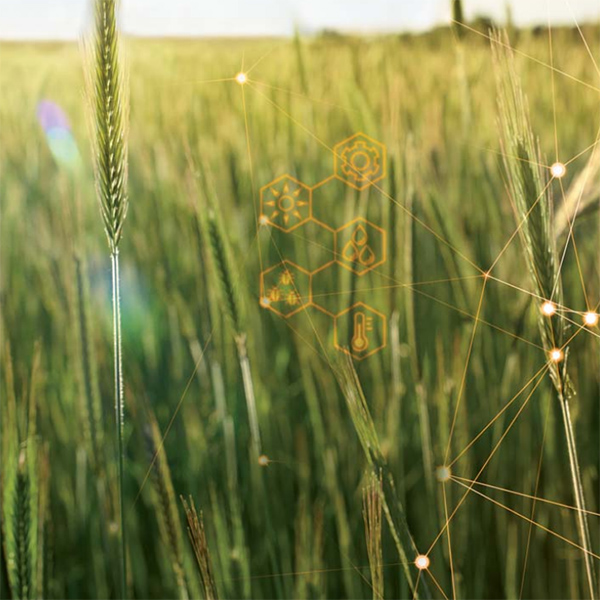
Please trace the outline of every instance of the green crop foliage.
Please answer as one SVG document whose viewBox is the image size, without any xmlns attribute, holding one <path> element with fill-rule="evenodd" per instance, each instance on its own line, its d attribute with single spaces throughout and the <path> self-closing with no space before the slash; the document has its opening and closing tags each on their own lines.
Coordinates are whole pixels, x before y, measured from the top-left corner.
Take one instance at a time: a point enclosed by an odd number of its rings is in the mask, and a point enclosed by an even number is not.
<svg viewBox="0 0 600 600">
<path fill-rule="evenodd" d="M 123 38 L 120 57 L 127 66 L 128 107 L 114 117 L 128 122 L 128 167 L 119 148 L 118 207 L 103 176 L 97 186 L 81 49 L 72 43 L 0 44 L 0 167 L 2 310 L 2 545 L 0 595 L 15 597 L 82 598 L 121 597 L 120 495 L 127 543 L 126 596 L 133 598 L 410 598 L 435 597 L 484 598 L 584 598 L 590 595 L 577 513 L 541 499 L 575 507 L 567 444 L 576 446 L 582 494 L 587 511 L 598 512 L 599 330 L 581 327 L 583 311 L 594 309 L 599 298 L 597 189 L 600 147 L 592 148 L 598 129 L 599 76 L 576 28 L 553 28 L 554 87 L 549 64 L 548 31 L 511 29 L 511 43 L 516 45 L 515 73 L 529 106 L 527 146 L 543 165 L 554 163 L 557 138 L 560 160 L 570 161 L 565 178 L 551 182 L 544 210 L 542 245 L 534 244 L 535 230 L 522 228 L 506 246 L 528 206 L 514 196 L 526 163 L 501 144 L 497 82 L 490 40 L 456 25 L 420 35 L 357 37 L 328 34 L 288 39 L 155 41 Z M 339 310 L 361 300 L 387 316 L 387 347 L 352 366 L 334 346 L 332 318 L 313 307 L 285 319 L 260 306 L 260 271 L 286 258 L 309 265 L 326 255 L 323 229 L 301 227 L 288 234 L 260 224 L 260 188 L 286 173 L 312 187 L 333 173 L 333 146 L 359 130 L 387 145 L 387 175 L 374 189 L 319 196 L 324 222 L 364 217 L 387 229 L 388 261 L 364 277 L 335 266 L 314 276 L 313 295 Z M 547 371 L 522 388 L 547 362 L 547 321 L 540 326 L 540 293 L 552 290 L 559 265 L 561 338 L 568 346 L 569 410 L 573 436 L 567 441 L 554 380 Z M 113 324 L 106 230 L 111 251 L 119 248 L 125 422 L 122 429 L 123 486 L 120 490 L 114 421 Z M 68 115 L 80 158 L 76 168 L 54 159 L 35 111 L 43 98 L 57 103 Z M 589 514 L 589 549 L 600 554 L 598 516 Z M 478 481 L 450 522 L 452 570 L 445 522 L 485 464 Z M 597 63 L 600 27 L 581 28 Z M 416 572 L 413 553 L 429 552 L 431 574 Z M 452 466 L 449 482 L 436 479 L 447 454 Z M 234 80 L 243 58 L 250 80 L 242 86 Z M 552 258 L 544 283 L 535 280 L 539 265 Z M 503 252 L 487 280 L 482 275 Z M 110 175 L 110 163 L 95 165 Z"/>
</svg>

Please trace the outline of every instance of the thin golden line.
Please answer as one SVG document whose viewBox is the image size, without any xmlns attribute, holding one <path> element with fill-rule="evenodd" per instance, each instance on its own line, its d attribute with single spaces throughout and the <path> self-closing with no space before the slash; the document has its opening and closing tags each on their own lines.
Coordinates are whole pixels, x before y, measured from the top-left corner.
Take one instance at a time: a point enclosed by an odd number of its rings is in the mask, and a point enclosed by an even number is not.
<svg viewBox="0 0 600 600">
<path fill-rule="evenodd" d="M 361 571 L 359 567 L 355 566 L 348 556 L 346 556 L 346 560 L 352 565 L 352 567 L 361 578 L 369 587 L 375 596 L 376 596 L 381 600 L 383 600 L 383 596 L 378 592 L 367 578 Z"/>
<path fill-rule="evenodd" d="M 433 235 L 474 268 L 482 274 L 485 272 L 450 243 L 395 199 L 391 197 L 388 193 L 375 183 L 371 183 L 372 187 L 380 192 L 384 196 L 396 204 L 408 215 Z M 254 86 L 251 85 L 252 89 L 278 110 L 312 137 L 316 141 L 328 150 L 335 156 L 341 158 L 335 151 L 301 123 L 276 103 Z"/>
<path fill-rule="evenodd" d="M 489 275 L 489 278 L 497 282 L 512 288 L 536 299 L 542 301 L 549 300 L 543 297 L 536 293 L 521 287 L 502 279 L 496 277 L 492 275 Z M 554 302 L 557 308 L 565 312 L 569 312 L 578 313 L 579 311 L 574 310 L 564 305 L 559 304 Z"/>
<path fill-rule="evenodd" d="M 241 85 L 242 103 L 243 107 L 246 141 L 248 159 L 250 168 L 250 174 L 252 190 L 253 207 L 255 216 L 255 223 L 257 235 L 258 237 L 260 227 L 258 221 L 258 215 L 256 191 L 254 172 L 254 166 L 252 157 L 250 137 L 245 91 L 245 85 Z M 261 274 L 263 271 L 263 264 L 261 247 L 260 243 L 257 244 L 260 269 Z M 244 54 L 242 57 L 242 71 L 243 73 Z"/>
<path fill-rule="evenodd" d="M 495 39 L 490 36 L 479 31 L 461 22 L 451 19 L 451 22 L 461 26 L 478 35 L 487 39 L 492 42 L 509 49 L 515 53 L 520 55 L 536 63 L 551 69 L 555 72 L 560 74 L 584 86 L 597 92 L 600 92 L 600 88 L 579 79 L 561 70 L 550 66 L 549 64 L 523 52 L 501 41 Z"/>
<path fill-rule="evenodd" d="M 573 20 L 584 44 L 595 69 L 600 77 L 600 69 L 591 50 L 588 43 L 578 22 L 569 0 L 565 0 L 570 9 Z"/>
<path fill-rule="evenodd" d="M 306 339 L 306 337 L 301 334 L 296 328 L 291 325 L 289 319 L 283 319 L 284 322 L 292 332 L 298 336 L 315 354 L 321 358 L 330 365 L 326 355 L 323 353 Z M 333 317 L 335 315 L 329 315 Z"/>
<path fill-rule="evenodd" d="M 245 73 L 249 75 L 254 68 L 257 67 L 260 62 L 269 55 L 270 55 L 277 46 L 278 45 L 273 45 L 271 48 L 255 61 Z"/>
<path fill-rule="evenodd" d="M 543 198 L 551 183 L 552 179 L 550 179 L 540 194 L 524 216 L 521 220 L 517 227 L 501 250 L 500 252 L 488 270 L 486 274 L 490 275 L 493 269 L 523 226 L 531 213 L 535 208 L 542 198 Z"/>
<path fill-rule="evenodd" d="M 535 498 L 533 500 L 530 517 L 533 521 L 535 514 L 537 496 L 538 492 L 546 438 L 550 411 L 550 402 L 547 402 L 546 413 L 544 423 L 544 427 L 542 440 L 534 490 L 534 494 Z M 519 597 L 519 600 L 521 600 L 523 593 L 526 576 L 533 527 L 531 523 L 529 527 L 522 574 Z"/>
<path fill-rule="evenodd" d="M 195 85 L 213 83 L 230 82 L 235 81 L 235 79 L 230 77 L 228 78 L 223 78 L 208 80 L 190 80 L 182 82 L 180 83 L 187 85 Z"/>
<path fill-rule="evenodd" d="M 426 569 L 427 573 L 431 578 L 434 583 L 440 592 L 443 596 L 445 600 L 449 600 L 448 596 L 447 596 L 435 577 L 434 576 L 430 569 Z"/>
<path fill-rule="evenodd" d="M 573 157 L 568 161 L 565 164 L 565 166 L 569 166 L 572 162 L 576 160 L 584 154 L 598 146 L 599 142 L 600 144 L 600 139 L 598 135 L 596 141 L 591 144 L 586 148 Z"/>
<path fill-rule="evenodd" d="M 493 153 L 501 156 L 505 158 L 508 158 L 522 162 L 546 169 L 549 169 L 551 165 L 541 163 L 520 157 L 512 155 L 507 154 L 499 150 L 490 148 L 477 146 L 472 144 L 466 144 L 466 146 L 479 150 Z"/>
<path fill-rule="evenodd" d="M 563 317 L 567 322 L 583 329 L 585 329 L 586 333 L 595 337 L 600 338 L 600 334 L 587 327 L 576 321 L 565 316 L 566 317 Z M 594 310 L 595 313 L 598 309 L 598 305 Z"/>
<path fill-rule="evenodd" d="M 476 481 L 492 459 L 499 447 L 526 406 L 543 378 L 540 378 L 525 400 L 501 437 L 492 450 L 490 454 L 477 474 L 474 481 Z M 453 518 L 456 514 L 468 495 L 474 484 L 472 484 L 468 491 L 464 494 L 451 514 L 446 524 L 442 528 L 435 538 L 426 554 L 429 555 Z"/>
<path fill-rule="evenodd" d="M 567 219 L 569 223 L 569 235 L 567 239 L 557 274 L 557 280 L 555 283 L 555 289 L 553 295 L 558 287 L 558 280 L 566 255 L 569 239 L 572 241 L 574 253 L 578 270 L 578 272 L 587 309 L 589 310 L 590 306 L 579 255 L 574 233 L 574 227 L 577 210 L 576 210 L 573 216 L 572 222 L 567 213 Z M 563 184 L 561 178 L 559 180 L 563 201 L 563 206 L 566 201 L 566 196 Z"/>
<path fill-rule="evenodd" d="M 469 443 L 447 466 L 451 468 L 468 450 L 495 422 L 516 400 L 542 372 L 548 369 L 550 363 L 546 362 L 527 382 L 504 406 L 488 423 Z"/>
<path fill-rule="evenodd" d="M 418 588 L 422 572 L 422 570 L 419 570 L 413 593 L 413 597 L 412 600 L 415 600 L 417 597 L 418 592 Z"/>
<path fill-rule="evenodd" d="M 573 323 L 578 326 L 578 328 L 568 340 L 562 345 L 561 349 L 564 350 L 579 333 L 583 330 L 589 331 L 589 329 L 583 324 L 579 324 Z"/>
<path fill-rule="evenodd" d="M 446 462 L 448 457 L 460 405 L 464 392 L 469 365 L 480 315 L 482 307 L 487 283 L 487 279 L 484 279 L 483 282 L 479 301 L 475 317 L 472 333 L 470 339 L 465 365 L 458 394 L 452 422 L 450 430 L 444 459 L 444 463 Z"/>
<path fill-rule="evenodd" d="M 280 91 L 299 98 L 315 103 L 327 105 L 331 107 L 336 108 L 342 109 L 351 112 L 360 112 L 359 110 L 334 103 L 318 99 L 312 98 L 302 93 L 291 90 L 277 86 L 272 85 L 262 81 L 252 79 L 248 81 L 256 85 L 260 85 L 276 91 Z"/>
<path fill-rule="evenodd" d="M 209 343 L 211 341 L 214 330 L 214 328 L 208 336 L 204 346 L 189 378 L 172 416 L 155 452 L 136 496 L 130 509 L 130 513 L 135 507 L 137 502 L 140 497 L 154 465 L 174 422 L 177 416 L 190 387 L 195 377 L 199 367 L 202 361 Z"/>
<path fill-rule="evenodd" d="M 575 249 L 579 273 L 582 283 L 586 305 L 589 311 L 589 300 L 586 291 L 581 268 L 577 251 L 575 244 L 574 229 L 575 222 L 583 194 L 589 180 L 590 170 L 587 168 L 585 179 L 581 188 L 577 202 L 573 212 L 573 218 L 572 222 L 567 212 L 566 215 L 569 226 L 569 232 L 559 267 L 559 273 L 562 267 L 562 264 L 565 259 L 568 246 L 569 239 L 573 239 L 574 249 Z M 561 188 L 564 207 L 566 204 L 566 195 L 561 180 Z M 600 126 L 597 131 L 596 140 L 596 145 L 600 140 Z M 594 158 L 597 148 L 595 147 L 592 154 L 591 161 Z M 558 276 L 554 286 L 558 287 Z"/>
<path fill-rule="evenodd" d="M 453 245 L 434 230 L 428 225 L 409 210 L 376 183 L 371 183 L 373 188 L 378 190 L 382 195 L 402 209 L 407 215 L 433 235 L 441 242 L 481 274 L 485 274 L 485 271 L 460 251 Z"/>
<path fill-rule="evenodd" d="M 516 340 L 520 341 L 544 351 L 544 348 L 536 343 L 526 339 L 497 325 L 480 318 L 479 317 L 479 322 L 511 337 Z M 463 315 L 474 320 L 475 316 L 462 309 L 458 308 L 417 288 L 412 288 L 414 292 L 426 297 Z"/>
<path fill-rule="evenodd" d="M 415 283 L 401 283 L 399 282 L 393 285 L 385 286 L 380 286 L 368 288 L 362 288 L 354 290 L 341 291 L 313 294 L 313 298 L 318 297 L 326 297 L 330 296 L 341 295 L 358 291 L 366 292 L 367 291 L 374 291 L 387 290 L 395 288 L 415 287 L 466 280 L 470 279 L 481 278 L 481 275 L 472 275 L 474 276 L 459 277 L 444 279 L 414 282 Z M 371 270 L 372 273 L 383 276 L 386 275 L 375 270 Z"/>
<path fill-rule="evenodd" d="M 553 55 L 552 32 L 548 10 L 547 10 L 548 18 L 548 37 L 550 61 L 551 69 L 552 69 L 551 76 L 552 103 L 553 111 L 554 138 L 555 154 L 555 161 L 559 161 L 559 156 L 558 140 L 557 125 L 556 103 L 555 84 L 554 61 Z M 548 9 L 548 5 L 546 1 L 546 8 Z"/>
<path fill-rule="evenodd" d="M 492 489 L 502 492 L 533 500 L 539 502 L 555 506 L 561 508 L 590 515 L 591 516 L 600 517 L 600 513 L 589 510 L 583 510 L 571 505 L 566 504 L 551 500 L 535 495 L 528 494 L 521 492 L 479 481 L 474 481 L 475 485 Z M 469 483 L 473 483 L 473 480 L 455 475 L 452 475 L 453 478 Z"/>
<path fill-rule="evenodd" d="M 450 526 L 448 524 L 447 531 L 448 546 L 451 576 L 452 588 L 453 600 L 456 600 L 456 591 L 452 549 L 451 540 Z M 445 483 L 443 483 L 442 486 L 444 507 L 444 511 L 446 522 L 448 522 L 448 511 L 446 489 Z"/>
<path fill-rule="evenodd" d="M 548 528 L 520 513 L 512 509 L 476 490 L 470 489 L 475 493 L 502 508 L 542 529 L 548 533 L 562 540 L 585 553 L 595 558 L 600 560 L 600 556 L 586 549 L 569 539 Z M 463 487 L 467 487 L 465 484 L 457 480 L 454 481 Z"/>
<path fill-rule="evenodd" d="M 327 568 L 301 571 L 292 571 L 277 573 L 272 573 L 260 575 L 253 575 L 245 577 L 240 577 L 215 580 L 220 583 L 266 579 L 280 577 L 286 577 L 338 572 L 349 571 L 357 569 L 369 569 L 370 565 L 361 565 L 363 566 Z M 395 566 L 404 566 L 412 563 L 394 562 L 392 563 L 384 563 L 377 565 L 385 568 Z"/>
<path fill-rule="evenodd" d="M 522 244 L 525 249 L 527 246 L 527 242 L 524 235 L 522 227 L 523 223 L 527 219 L 529 215 L 530 210 L 517 229 Z M 508 196 L 512 207 L 514 216 L 516 220 L 519 219 L 519 212 L 515 202 L 512 195 L 507 189 Z M 538 285 L 538 290 L 543 288 L 539 277 L 537 271 L 533 270 L 533 276 L 536 281 Z M 551 184 L 551 180 L 547 183 L 546 190 Z M 517 288 L 515 285 L 515 289 L 521 289 L 521 291 L 525 291 L 521 288 Z M 552 331 L 553 339 L 555 334 Z M 547 300 L 545 297 L 543 300 Z M 503 251 L 507 248 L 505 247 Z"/>
</svg>

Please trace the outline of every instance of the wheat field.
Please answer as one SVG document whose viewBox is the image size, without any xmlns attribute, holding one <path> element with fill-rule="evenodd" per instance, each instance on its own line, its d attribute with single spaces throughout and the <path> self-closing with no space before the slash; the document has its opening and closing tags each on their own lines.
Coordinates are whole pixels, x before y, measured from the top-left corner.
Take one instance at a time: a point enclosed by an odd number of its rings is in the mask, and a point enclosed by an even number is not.
<svg viewBox="0 0 600 600">
<path fill-rule="evenodd" d="M 417 35 L 357 37 L 328 34 L 290 39 L 122 40 L 129 98 L 128 214 L 119 246 L 124 397 L 123 523 L 126 534 L 127 579 L 121 591 L 118 454 L 115 426 L 110 258 L 97 202 L 84 51 L 76 43 L 0 44 L 0 164 L 2 304 L 2 547 L 0 593 L 6 598 L 587 598 L 600 593 L 585 566 L 597 572 L 599 553 L 599 329 L 581 320 L 600 303 L 598 184 L 599 173 L 600 28 L 593 26 L 508 30 L 517 76 L 527 98 L 549 220 L 547 244 L 555 247 L 562 296 L 552 317 L 540 317 L 541 288 L 531 274 L 529 223 L 525 225 L 510 168 L 521 163 L 504 140 L 498 86 L 507 66 L 493 54 L 502 41 L 476 23 Z M 331 231 L 308 224 L 286 233 L 261 222 L 261 188 L 286 173 L 311 188 L 318 218 L 335 229 L 360 216 L 385 229 L 386 262 L 361 277 L 335 263 L 313 277 L 312 295 L 326 310 L 305 306 L 287 320 L 262 306 L 261 272 L 288 259 L 311 271 L 332 260 Z M 334 172 L 334 145 L 360 131 L 386 145 L 385 177 L 362 192 L 343 185 L 317 186 Z M 589 530 L 589 548 L 583 548 L 560 404 L 555 388 L 563 373 L 548 367 L 547 327 L 550 318 L 568 343 L 570 409 Z M 361 301 L 385 316 L 384 348 L 353 364 L 335 345 L 332 316 Z M 58 130 L 44 127 L 44 113 L 57 105 L 67 118 Z M 568 164 L 564 178 L 553 177 L 549 168 L 556 160 Z M 417 554 L 427 555 L 428 568 L 421 570 L 413 563 Z"/>
</svg>

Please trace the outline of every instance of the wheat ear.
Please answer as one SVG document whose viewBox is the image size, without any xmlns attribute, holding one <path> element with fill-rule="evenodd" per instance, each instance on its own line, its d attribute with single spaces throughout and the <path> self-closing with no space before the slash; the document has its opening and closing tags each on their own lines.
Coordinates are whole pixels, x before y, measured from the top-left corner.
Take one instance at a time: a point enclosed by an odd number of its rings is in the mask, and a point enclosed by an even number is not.
<svg viewBox="0 0 600 600">
<path fill-rule="evenodd" d="M 119 37 L 117 27 L 117 0 L 95 0 L 95 31 L 93 60 L 90 64 L 90 76 L 93 123 L 96 189 L 111 257 L 114 358 L 115 413 L 118 444 L 119 510 L 121 582 L 121 598 L 126 598 L 126 538 L 124 529 L 123 490 L 124 447 L 123 442 L 124 402 L 122 376 L 122 358 L 119 265 L 119 245 L 128 208 L 127 185 L 127 126 L 128 106 L 124 71 L 120 58 Z"/>
<path fill-rule="evenodd" d="M 517 76 L 512 52 L 505 36 L 498 34 L 493 45 L 499 96 L 499 110 L 503 150 L 509 183 L 509 189 L 517 208 L 530 276 L 538 296 L 562 304 L 562 289 L 552 225 L 552 197 L 540 166 L 543 161 L 531 128 L 527 103 Z M 570 415 L 570 401 L 575 393 L 567 369 L 566 325 L 564 319 L 543 317 L 540 311 L 539 322 L 540 333 L 547 355 L 555 347 L 562 351 L 563 361 L 549 363 L 550 375 L 558 397 L 566 437 L 570 471 L 577 512 L 577 521 L 580 544 L 584 550 L 585 573 L 591 598 L 595 598 L 595 574 L 591 551 L 591 544 L 573 424 Z"/>
</svg>

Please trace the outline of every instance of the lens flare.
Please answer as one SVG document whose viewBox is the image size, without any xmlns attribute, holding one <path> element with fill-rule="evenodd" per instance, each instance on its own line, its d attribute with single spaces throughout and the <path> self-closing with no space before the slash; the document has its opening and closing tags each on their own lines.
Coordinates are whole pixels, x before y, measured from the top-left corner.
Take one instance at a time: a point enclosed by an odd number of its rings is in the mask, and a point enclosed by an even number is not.
<svg viewBox="0 0 600 600">
<path fill-rule="evenodd" d="M 544 315 L 549 317 L 554 315 L 556 312 L 556 306 L 553 302 L 547 301 L 545 301 L 541 306 L 541 311 Z"/>
<path fill-rule="evenodd" d="M 563 360 L 564 356 L 564 354 L 562 350 L 558 348 L 553 348 L 549 353 L 550 357 L 552 361 L 557 363 Z"/>
<path fill-rule="evenodd" d="M 550 168 L 552 176 L 555 178 L 562 178 L 566 173 L 566 165 L 560 162 L 555 162 Z"/>
<path fill-rule="evenodd" d="M 37 110 L 37 117 L 40 124 L 45 133 L 48 146 L 53 157 L 58 164 L 70 170 L 75 170 L 81 166 L 81 159 L 76 142 L 72 134 L 71 128 L 67 117 L 63 110 L 55 103 L 49 100 L 43 100 L 38 103 Z"/>
</svg>

